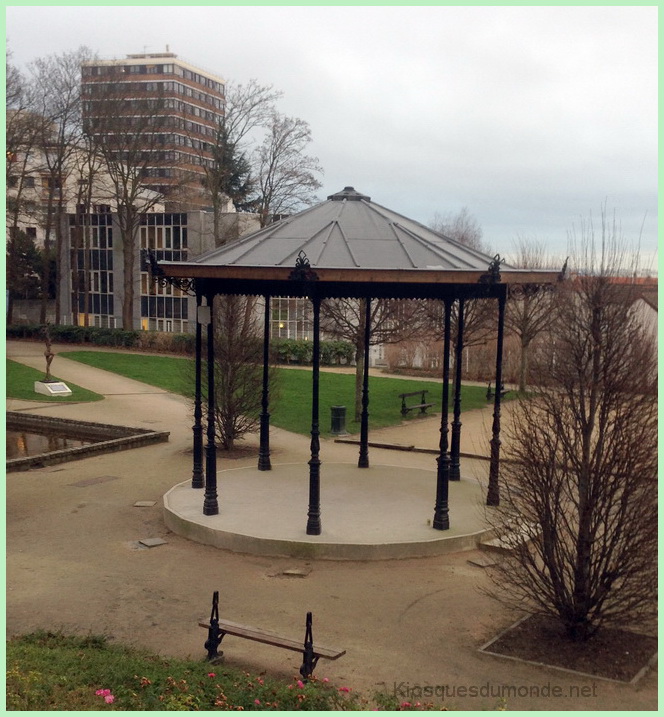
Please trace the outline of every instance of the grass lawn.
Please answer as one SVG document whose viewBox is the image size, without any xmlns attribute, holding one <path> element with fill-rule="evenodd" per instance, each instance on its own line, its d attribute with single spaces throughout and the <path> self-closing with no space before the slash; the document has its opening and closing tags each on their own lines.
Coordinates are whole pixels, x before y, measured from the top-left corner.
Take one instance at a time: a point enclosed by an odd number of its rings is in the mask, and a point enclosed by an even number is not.
<svg viewBox="0 0 664 717">
<path fill-rule="evenodd" d="M 6 397 L 12 399 L 54 402 L 86 402 L 103 400 L 103 396 L 68 382 L 65 383 L 72 391 L 71 396 L 48 396 L 34 392 L 34 382 L 44 379 L 44 372 L 11 360 L 6 360 Z"/>
<path fill-rule="evenodd" d="M 426 411 L 428 415 L 440 412 L 442 397 L 442 383 L 372 376 L 369 380 L 369 425 L 374 429 L 398 424 L 402 421 L 418 420 L 419 410 L 410 412 L 406 418 L 402 420 L 399 394 L 416 391 L 429 390 L 425 401 L 434 405 Z M 271 411 L 273 424 L 296 433 L 309 434 L 311 427 L 311 370 L 281 369 L 278 373 L 278 401 Z M 331 406 L 346 406 L 346 428 L 351 433 L 360 433 L 360 423 L 354 421 L 355 376 L 350 374 L 340 374 L 329 372 L 321 372 L 319 394 L 320 412 L 320 427 L 322 435 L 329 435 Z M 486 389 L 476 386 L 462 386 L 462 405 L 465 410 L 486 406 Z M 406 401 L 411 404 L 419 404 L 419 396 L 414 396 Z M 452 405 L 450 391 L 450 413 Z"/>
<path fill-rule="evenodd" d="M 306 684 L 293 677 L 290 681 L 264 676 L 253 676 L 239 669 L 195 660 L 164 658 L 124 646 L 110 643 L 102 636 L 77 637 L 45 632 L 40 632 L 7 641 L 6 660 L 6 708 L 12 711 L 215 711 L 238 710 L 315 710 L 326 711 L 371 709 L 374 705 L 358 697 L 345 686 L 340 688 L 325 681 L 313 680 Z M 397 698 L 387 695 L 377 702 L 385 709 L 398 708 Z"/>
<path fill-rule="evenodd" d="M 193 388 L 193 359 L 94 351 L 65 351 L 59 355 L 183 395 L 191 395 Z M 311 429 L 311 371 L 306 369 L 277 369 L 270 408 L 271 424 L 289 431 L 308 435 Z M 442 397 L 442 384 L 403 378 L 369 377 L 369 402 L 370 426 L 376 428 L 398 424 L 402 421 L 399 394 L 428 389 L 427 401 L 434 404 L 428 413 L 439 413 Z M 330 435 L 330 407 L 335 406 L 347 406 L 347 430 L 352 433 L 359 433 L 359 423 L 353 422 L 354 390 L 354 375 L 322 371 L 320 375 L 320 427 L 322 435 Z M 462 410 L 469 410 L 486 406 L 486 389 L 481 386 L 462 386 Z M 404 420 L 419 420 L 414 411 Z M 450 394 L 450 415 L 453 408 Z"/>
<path fill-rule="evenodd" d="M 116 352 L 76 350 L 74 351 L 59 351 L 60 356 L 139 381 L 173 393 L 193 396 L 194 384 L 193 359 L 132 353 L 128 354 Z"/>
</svg>

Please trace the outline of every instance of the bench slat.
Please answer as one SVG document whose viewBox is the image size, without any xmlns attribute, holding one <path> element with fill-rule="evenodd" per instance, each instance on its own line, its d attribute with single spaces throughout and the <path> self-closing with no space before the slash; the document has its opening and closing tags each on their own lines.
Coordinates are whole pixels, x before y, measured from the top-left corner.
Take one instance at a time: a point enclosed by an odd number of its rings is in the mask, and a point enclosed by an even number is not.
<svg viewBox="0 0 664 717">
<path fill-rule="evenodd" d="M 303 652 L 303 641 L 299 641 L 283 637 L 275 633 L 257 628 L 236 623 L 229 621 L 223 621 L 219 620 L 219 630 L 228 634 L 279 647 L 299 652 Z M 347 651 L 326 647 L 318 646 L 314 646 L 314 655 L 326 659 L 335 660 L 344 655 Z M 209 623 L 200 622 L 198 626 L 209 629 Z"/>
</svg>

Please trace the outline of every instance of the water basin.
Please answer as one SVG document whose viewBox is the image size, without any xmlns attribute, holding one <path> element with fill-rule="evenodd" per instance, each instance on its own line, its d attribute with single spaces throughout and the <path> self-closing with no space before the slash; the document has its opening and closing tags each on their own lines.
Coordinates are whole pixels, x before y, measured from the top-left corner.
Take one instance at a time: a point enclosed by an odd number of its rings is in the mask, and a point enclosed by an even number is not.
<svg viewBox="0 0 664 717">
<path fill-rule="evenodd" d="M 168 441 L 169 432 L 51 417 L 19 412 L 7 412 L 6 417 L 7 449 L 6 472 L 26 470 L 88 457 L 94 455 L 139 447 L 156 442 Z"/>
<path fill-rule="evenodd" d="M 103 439 L 93 440 L 85 440 L 63 434 L 52 432 L 39 433 L 23 431 L 6 430 L 6 459 L 10 459 L 29 457 L 66 449 L 78 447 L 101 441 Z"/>
</svg>

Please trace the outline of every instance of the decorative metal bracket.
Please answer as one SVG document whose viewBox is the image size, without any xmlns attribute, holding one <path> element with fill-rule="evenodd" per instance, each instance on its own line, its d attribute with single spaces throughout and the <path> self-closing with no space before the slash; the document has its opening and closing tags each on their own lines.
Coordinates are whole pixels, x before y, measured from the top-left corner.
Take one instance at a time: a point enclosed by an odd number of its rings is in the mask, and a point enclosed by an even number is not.
<svg viewBox="0 0 664 717">
<path fill-rule="evenodd" d="M 558 281 L 562 281 L 566 279 L 567 277 L 567 269 L 569 257 L 567 257 L 558 276 Z"/>
<path fill-rule="evenodd" d="M 222 640 L 225 633 L 219 630 L 219 613 L 218 609 L 219 595 L 219 591 L 214 591 L 208 634 L 208 638 L 205 643 L 204 646 L 208 653 L 207 659 L 210 661 L 220 658 L 223 654 L 218 652 L 218 648 Z"/>
<path fill-rule="evenodd" d="M 488 272 L 480 277 L 479 282 L 483 284 L 496 284 L 501 282 L 500 266 L 504 261 L 499 254 L 496 254 L 488 267 Z"/>
<path fill-rule="evenodd" d="M 289 276 L 290 280 L 307 282 L 316 281 L 318 280 L 318 276 L 311 268 L 310 263 L 304 251 L 302 249 L 298 255 L 296 260 L 295 267 L 291 272 Z"/>
<path fill-rule="evenodd" d="M 190 296 L 196 296 L 194 279 L 174 277 L 166 276 L 163 270 L 159 265 L 154 253 L 148 249 L 141 250 L 141 270 L 146 271 L 150 274 L 152 281 L 163 287 L 170 285 L 179 289 Z"/>
</svg>

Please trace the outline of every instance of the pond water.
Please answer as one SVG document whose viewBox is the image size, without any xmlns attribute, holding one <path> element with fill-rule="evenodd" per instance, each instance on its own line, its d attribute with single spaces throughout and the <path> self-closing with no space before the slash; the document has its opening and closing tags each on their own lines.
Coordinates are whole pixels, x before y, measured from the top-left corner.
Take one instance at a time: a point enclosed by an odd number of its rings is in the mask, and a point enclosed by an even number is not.
<svg viewBox="0 0 664 717">
<path fill-rule="evenodd" d="M 18 431 L 6 430 L 6 460 L 18 458 L 29 457 L 60 450 L 88 445 L 100 441 L 83 440 L 62 434 L 54 433 L 36 433 L 24 431 Z"/>
</svg>

